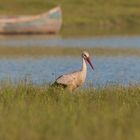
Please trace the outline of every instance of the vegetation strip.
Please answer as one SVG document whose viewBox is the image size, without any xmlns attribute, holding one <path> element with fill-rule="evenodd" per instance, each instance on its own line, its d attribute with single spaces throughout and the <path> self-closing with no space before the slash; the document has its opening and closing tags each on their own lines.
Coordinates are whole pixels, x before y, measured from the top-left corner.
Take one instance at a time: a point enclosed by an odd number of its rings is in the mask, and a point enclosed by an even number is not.
<svg viewBox="0 0 140 140">
<path fill-rule="evenodd" d="M 41 57 L 58 56 L 79 56 L 83 50 L 85 50 L 89 51 L 91 55 L 98 56 L 140 56 L 140 49 L 132 48 L 72 48 L 54 47 L 0 47 L 0 57 L 22 57 L 26 56 L 33 57 Z"/>
</svg>

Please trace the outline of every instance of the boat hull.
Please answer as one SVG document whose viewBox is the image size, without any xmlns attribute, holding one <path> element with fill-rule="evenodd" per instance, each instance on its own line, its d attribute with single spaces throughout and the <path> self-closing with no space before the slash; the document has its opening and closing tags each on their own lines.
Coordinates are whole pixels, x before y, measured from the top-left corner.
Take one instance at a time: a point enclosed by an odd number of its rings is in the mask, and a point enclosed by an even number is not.
<svg viewBox="0 0 140 140">
<path fill-rule="evenodd" d="M 61 8 L 59 7 L 57 7 L 45 13 L 39 15 L 33 16 L 27 16 L 9 17 L 4 17 L 0 18 L 0 33 L 3 34 L 25 34 L 44 33 L 50 34 L 57 33 L 60 31 L 62 24 L 62 15 Z"/>
</svg>

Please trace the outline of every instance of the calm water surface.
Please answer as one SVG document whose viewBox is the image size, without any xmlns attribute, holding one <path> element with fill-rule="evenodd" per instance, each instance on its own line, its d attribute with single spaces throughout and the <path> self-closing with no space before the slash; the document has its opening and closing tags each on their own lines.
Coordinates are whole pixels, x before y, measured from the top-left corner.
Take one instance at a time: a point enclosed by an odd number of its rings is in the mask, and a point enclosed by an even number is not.
<svg viewBox="0 0 140 140">
<path fill-rule="evenodd" d="M 14 46 L 23 47 L 31 47 L 35 46 L 52 47 L 60 46 L 63 47 L 84 47 L 82 48 L 89 47 L 112 47 L 119 48 L 123 47 L 128 48 L 140 48 L 140 36 L 113 36 L 95 37 L 84 37 L 71 38 L 73 37 L 66 38 L 59 36 L 43 36 L 39 35 L 41 36 L 0 36 L 0 46 L 7 46 L 16 47 Z"/>
<path fill-rule="evenodd" d="M 51 57 L 47 58 L 35 59 L 30 58 L 20 59 L 19 60 L 15 59 L 0 59 L 0 80 L 5 80 L 10 78 L 12 81 L 17 82 L 26 77 L 27 77 L 31 78 L 32 82 L 37 84 L 52 83 L 55 79 L 55 78 L 64 73 L 76 70 L 81 67 L 81 59 L 76 57 L 75 58 L 67 57 L 61 57 L 53 58 L 55 57 Z M 140 83 L 140 57 L 94 57 L 92 61 L 94 65 L 95 69 L 95 71 L 91 71 L 93 70 L 88 66 L 88 71 L 86 80 L 85 85 L 89 84 L 92 85 L 97 86 L 101 86 L 112 83 L 117 83 L 125 85 L 132 84 Z"/>
</svg>

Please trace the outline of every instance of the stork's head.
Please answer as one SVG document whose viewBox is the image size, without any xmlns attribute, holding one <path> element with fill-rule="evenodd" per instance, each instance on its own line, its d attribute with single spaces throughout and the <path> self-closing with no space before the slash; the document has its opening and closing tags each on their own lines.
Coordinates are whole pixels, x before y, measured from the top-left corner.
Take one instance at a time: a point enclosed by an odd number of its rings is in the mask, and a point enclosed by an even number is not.
<svg viewBox="0 0 140 140">
<path fill-rule="evenodd" d="M 88 52 L 84 51 L 82 54 L 82 58 L 84 58 L 90 65 L 93 70 L 94 70 L 94 68 L 91 62 L 91 60 Z"/>
</svg>

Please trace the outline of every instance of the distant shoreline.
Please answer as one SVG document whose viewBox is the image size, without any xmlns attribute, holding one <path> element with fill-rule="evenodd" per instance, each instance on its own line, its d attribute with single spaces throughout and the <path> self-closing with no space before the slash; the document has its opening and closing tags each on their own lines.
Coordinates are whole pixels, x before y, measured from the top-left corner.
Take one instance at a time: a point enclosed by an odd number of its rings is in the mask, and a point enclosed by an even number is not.
<svg viewBox="0 0 140 140">
<path fill-rule="evenodd" d="M 140 6 L 140 1 L 136 0 L 131 1 L 125 0 L 121 1 L 123 0 L 111 1 L 112 0 L 104 1 L 98 1 L 88 0 L 79 2 L 74 0 L 68 1 L 70 2 L 64 1 L 59 1 L 61 0 L 55 1 L 56 0 L 46 1 L 39 1 L 27 0 L 29 1 L 21 0 L 20 1 L 16 0 L 6 1 L 8 0 L 4 1 L 1 1 L 0 4 L 1 8 L 0 9 L 0 14 L 1 16 L 6 15 L 25 15 L 38 14 L 47 11 L 52 8 L 58 5 L 61 6 L 63 15 L 63 26 L 61 31 L 60 34 L 66 36 L 75 36 L 82 35 L 80 36 L 90 35 L 88 36 L 95 35 L 101 35 L 108 34 L 106 35 L 119 34 L 117 35 L 124 34 L 122 35 L 130 34 L 128 35 L 136 34 L 140 34 L 140 11 L 139 4 Z"/>
</svg>

